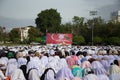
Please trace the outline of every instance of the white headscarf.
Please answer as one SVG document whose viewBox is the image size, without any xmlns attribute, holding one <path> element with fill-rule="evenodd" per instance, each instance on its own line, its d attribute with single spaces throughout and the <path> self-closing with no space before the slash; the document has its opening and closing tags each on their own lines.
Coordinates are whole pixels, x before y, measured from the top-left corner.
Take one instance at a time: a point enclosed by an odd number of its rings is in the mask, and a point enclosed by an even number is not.
<svg viewBox="0 0 120 80">
<path fill-rule="evenodd" d="M 72 73 L 70 68 L 66 67 L 65 67 L 61 69 L 57 72 L 56 76 L 56 80 L 67 80 L 65 79 L 70 80 L 74 78 L 74 77 Z"/>
<path fill-rule="evenodd" d="M 40 60 L 41 64 L 46 66 L 48 63 L 48 57 L 46 56 L 42 56 L 42 58 Z"/>
<path fill-rule="evenodd" d="M 37 69 L 40 77 L 44 71 L 45 67 L 46 66 L 42 65 L 38 57 L 34 57 L 29 63 L 28 61 L 27 70 L 27 74 L 29 70 L 33 68 Z"/>
<path fill-rule="evenodd" d="M 6 71 L 6 76 L 11 76 L 11 75 L 18 67 L 17 60 L 15 59 L 9 59 Z"/>
<path fill-rule="evenodd" d="M 32 69 L 29 73 L 28 79 L 31 80 L 40 80 L 39 75 L 37 69 Z"/>
<path fill-rule="evenodd" d="M 57 63 L 58 71 L 61 69 L 65 67 L 68 67 L 68 65 L 66 61 L 66 59 L 62 58 L 61 60 L 60 58 L 58 65 Z"/>
<path fill-rule="evenodd" d="M 55 80 L 55 76 L 54 78 L 55 74 L 53 71 L 54 70 L 49 70 L 45 75 L 45 76 L 44 80 Z"/>
<path fill-rule="evenodd" d="M 18 58 L 18 62 L 17 60 L 18 64 L 18 68 L 19 67 L 22 65 L 26 65 L 27 61 L 25 58 Z"/>
<path fill-rule="evenodd" d="M 26 80 L 23 73 L 21 69 L 18 69 L 14 70 L 14 71 L 11 75 L 11 77 L 10 75 L 11 80 Z"/>
<path fill-rule="evenodd" d="M 99 61 L 93 61 L 92 63 L 92 67 L 94 71 L 95 74 L 98 75 L 104 74 L 105 76 L 107 73 L 107 72 L 103 66 Z"/>
<path fill-rule="evenodd" d="M 54 57 L 50 56 L 48 59 L 48 65 L 47 63 L 46 68 L 51 68 L 55 70 L 56 73 L 58 69 L 57 70 L 58 66 L 57 68 L 58 60 L 57 61 Z"/>
<path fill-rule="evenodd" d="M 109 80 L 109 77 L 108 76 L 103 74 L 104 75 L 97 75 L 99 80 Z"/>
<path fill-rule="evenodd" d="M 84 77 L 83 76 L 83 80 L 99 80 L 97 76 L 94 74 L 89 74 Z"/>
</svg>

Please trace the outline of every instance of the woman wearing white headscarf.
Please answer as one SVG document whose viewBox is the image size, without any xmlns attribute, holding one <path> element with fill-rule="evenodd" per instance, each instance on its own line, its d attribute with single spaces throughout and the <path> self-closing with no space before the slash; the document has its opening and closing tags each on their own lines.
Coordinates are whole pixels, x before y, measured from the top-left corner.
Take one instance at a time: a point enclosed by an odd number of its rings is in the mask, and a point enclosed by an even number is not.
<svg viewBox="0 0 120 80">
<path fill-rule="evenodd" d="M 48 59 L 48 64 L 46 65 L 46 69 L 44 75 L 44 80 L 55 80 L 55 75 L 58 71 L 58 66 L 57 68 L 58 60 L 57 61 L 54 57 L 50 56 Z"/>
<path fill-rule="evenodd" d="M 55 76 L 56 74 L 54 70 L 55 69 L 49 68 L 47 68 L 44 73 L 43 72 L 42 79 L 41 80 L 55 80 Z M 43 79 L 43 78 L 44 78 L 45 79 Z"/>
<path fill-rule="evenodd" d="M 29 70 L 32 69 L 37 69 L 39 76 L 40 77 L 44 71 L 45 67 L 45 66 L 41 64 L 39 58 L 37 57 L 33 57 L 32 61 L 31 59 L 29 63 L 28 61 L 27 68 L 27 74 Z"/>
<path fill-rule="evenodd" d="M 59 62 L 59 60 L 58 60 L 52 56 L 51 55 L 48 59 L 48 65 L 47 63 L 46 68 L 53 68 L 55 71 L 56 74 L 58 72 L 58 68 L 57 65 Z"/>
<path fill-rule="evenodd" d="M 105 70 L 107 70 L 110 65 L 107 60 L 104 59 L 100 61 L 103 66 L 104 66 Z"/>
<path fill-rule="evenodd" d="M 38 70 L 34 68 L 35 69 L 31 69 L 28 76 L 28 80 L 40 80 L 39 73 L 38 75 Z"/>
<path fill-rule="evenodd" d="M 26 58 L 18 58 L 17 63 L 18 61 L 18 67 L 22 67 L 20 66 L 25 65 L 27 64 L 27 62 Z"/>
<path fill-rule="evenodd" d="M 98 75 L 98 79 L 101 80 L 110 80 L 108 76 L 106 75 Z"/>
<path fill-rule="evenodd" d="M 22 70 L 18 69 L 16 69 L 11 75 L 10 79 L 13 80 L 26 80 L 23 74 Z"/>
<path fill-rule="evenodd" d="M 72 73 L 70 68 L 66 67 L 64 68 L 61 69 L 61 71 L 60 69 L 56 75 L 56 80 L 70 80 L 74 78 L 73 74 Z"/>
<path fill-rule="evenodd" d="M 113 64 L 113 63 L 115 59 L 116 58 L 112 55 L 109 55 L 109 59 L 108 60 L 109 64 Z"/>
<path fill-rule="evenodd" d="M 102 64 L 98 61 L 93 61 L 92 64 L 92 69 L 93 69 L 95 74 L 97 75 L 104 74 L 106 75 L 107 73 Z"/>
<path fill-rule="evenodd" d="M 8 64 L 6 72 L 6 76 L 9 76 L 11 80 L 26 80 L 22 71 L 23 70 L 18 69 L 18 67 L 16 59 L 10 59 L 8 62 Z"/>
<path fill-rule="evenodd" d="M 27 62 L 26 58 L 18 58 L 17 63 L 18 61 L 18 66 L 23 72 L 25 77 L 27 78 L 27 76 L 26 72 L 27 66 L 26 67 Z"/>
<path fill-rule="evenodd" d="M 107 77 L 108 74 L 104 67 L 103 66 L 99 61 L 96 61 L 92 62 L 92 67 L 94 71 L 94 72 L 97 76 L 99 80 L 109 80 L 108 75 Z"/>
<path fill-rule="evenodd" d="M 18 63 L 17 65 L 17 60 L 15 59 L 9 59 L 8 64 L 7 62 L 7 67 L 5 75 L 7 76 L 11 76 L 11 75 L 14 71 L 15 70 L 17 69 Z"/>
<path fill-rule="evenodd" d="M 59 62 L 57 66 L 59 68 L 58 71 L 63 68 L 65 67 L 69 67 L 68 66 L 66 59 L 62 58 L 59 60 Z"/>
<path fill-rule="evenodd" d="M 46 66 L 48 63 L 48 57 L 46 56 L 42 56 L 40 60 L 41 64 Z"/>
</svg>

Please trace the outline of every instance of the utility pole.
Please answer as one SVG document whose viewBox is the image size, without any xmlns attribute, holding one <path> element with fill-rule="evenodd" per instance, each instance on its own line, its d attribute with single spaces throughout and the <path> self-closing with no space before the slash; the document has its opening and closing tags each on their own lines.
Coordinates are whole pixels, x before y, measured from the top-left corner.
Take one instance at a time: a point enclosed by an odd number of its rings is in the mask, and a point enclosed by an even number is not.
<svg viewBox="0 0 120 80">
<path fill-rule="evenodd" d="M 6 41 L 6 27 L 2 27 L 3 31 L 3 37 L 2 35 L 3 39 L 3 40 L 4 45 L 6 43 L 5 39 Z"/>
<path fill-rule="evenodd" d="M 94 15 L 95 17 L 97 15 L 97 11 L 90 11 L 90 16 L 93 16 L 93 24 L 92 22 L 93 25 L 91 26 L 92 30 L 92 47 L 94 44 L 93 40 L 94 36 Z"/>
</svg>

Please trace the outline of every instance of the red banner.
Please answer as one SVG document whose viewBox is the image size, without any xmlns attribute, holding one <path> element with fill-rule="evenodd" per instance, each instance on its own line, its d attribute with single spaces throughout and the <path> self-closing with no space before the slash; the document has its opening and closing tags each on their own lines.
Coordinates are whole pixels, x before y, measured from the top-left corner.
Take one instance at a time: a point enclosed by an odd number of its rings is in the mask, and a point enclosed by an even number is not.
<svg viewBox="0 0 120 80">
<path fill-rule="evenodd" d="M 65 45 L 69 44 L 68 45 L 72 44 L 72 34 L 59 34 L 51 33 L 47 33 L 46 39 L 46 43 L 49 44 L 67 44 Z"/>
</svg>

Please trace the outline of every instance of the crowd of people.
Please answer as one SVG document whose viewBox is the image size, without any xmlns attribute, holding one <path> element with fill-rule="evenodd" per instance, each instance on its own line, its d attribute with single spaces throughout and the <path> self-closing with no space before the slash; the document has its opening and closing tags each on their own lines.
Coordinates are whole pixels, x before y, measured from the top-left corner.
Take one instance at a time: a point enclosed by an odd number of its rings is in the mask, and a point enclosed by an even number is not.
<svg viewBox="0 0 120 80">
<path fill-rule="evenodd" d="M 120 47 L 118 46 L 69 46 L 62 46 L 56 45 L 58 46 L 50 45 L 40 45 L 36 46 L 1 46 L 0 49 L 0 80 L 120 80 Z"/>
</svg>

